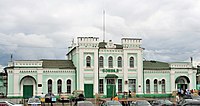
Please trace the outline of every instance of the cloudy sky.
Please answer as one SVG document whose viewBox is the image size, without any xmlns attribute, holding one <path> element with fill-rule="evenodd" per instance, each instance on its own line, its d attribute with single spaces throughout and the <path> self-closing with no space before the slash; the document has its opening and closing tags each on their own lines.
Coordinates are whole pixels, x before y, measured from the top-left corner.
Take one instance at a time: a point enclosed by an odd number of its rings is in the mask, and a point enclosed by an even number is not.
<svg viewBox="0 0 200 106">
<path fill-rule="evenodd" d="M 5 66 L 10 59 L 10 55 L 13 54 L 13 59 L 18 60 L 52 59 L 66 59 L 65 55 L 67 51 L 67 47 L 70 46 L 72 39 L 81 36 L 90 36 L 99 37 L 102 41 L 102 28 L 103 10 L 106 10 L 106 39 L 107 41 L 111 39 L 116 43 L 120 43 L 120 38 L 125 37 L 142 38 L 143 42 L 143 47 L 145 48 L 144 57 L 147 60 L 156 60 L 168 62 L 189 61 L 192 56 L 194 61 L 200 61 L 200 51 L 199 47 L 200 33 L 200 0 L 117 0 L 119 1 L 113 0 L 0 0 L 0 64 Z"/>
</svg>

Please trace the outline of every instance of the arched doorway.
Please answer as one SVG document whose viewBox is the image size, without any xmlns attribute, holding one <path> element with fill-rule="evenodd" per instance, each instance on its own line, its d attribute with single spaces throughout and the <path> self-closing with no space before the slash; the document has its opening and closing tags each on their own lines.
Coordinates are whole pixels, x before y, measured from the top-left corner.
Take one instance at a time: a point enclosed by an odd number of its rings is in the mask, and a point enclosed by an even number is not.
<svg viewBox="0 0 200 106">
<path fill-rule="evenodd" d="M 180 76 L 178 77 L 177 77 L 175 81 L 176 87 L 178 89 L 184 89 L 182 90 L 188 89 L 190 81 L 188 77 L 184 76 Z"/>
<path fill-rule="evenodd" d="M 35 78 L 34 78 L 31 76 L 26 76 L 22 78 L 20 82 L 21 90 L 21 94 L 23 94 L 23 98 L 29 98 L 33 96 L 35 91 L 36 91 L 35 87 L 36 89 L 36 82 Z"/>
</svg>

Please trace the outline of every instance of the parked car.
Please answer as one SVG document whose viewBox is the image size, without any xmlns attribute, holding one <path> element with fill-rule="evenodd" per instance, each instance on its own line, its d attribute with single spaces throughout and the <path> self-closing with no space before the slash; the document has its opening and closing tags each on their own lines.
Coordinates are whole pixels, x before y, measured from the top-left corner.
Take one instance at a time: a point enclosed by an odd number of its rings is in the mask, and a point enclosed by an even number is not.
<svg viewBox="0 0 200 106">
<path fill-rule="evenodd" d="M 159 99 L 161 100 L 156 100 L 152 102 L 152 106 L 175 106 L 175 104 L 174 104 L 170 101 L 166 99 Z"/>
<path fill-rule="evenodd" d="M 29 98 L 28 101 L 28 105 L 30 106 L 34 106 L 32 105 L 37 106 L 41 106 L 41 102 L 39 98 Z"/>
<path fill-rule="evenodd" d="M 94 106 L 91 101 L 78 101 L 77 104 L 77 106 Z"/>
<path fill-rule="evenodd" d="M 111 100 L 113 101 L 107 101 L 103 102 L 100 106 L 122 106 L 122 105 L 119 101 L 115 101 Z"/>
<path fill-rule="evenodd" d="M 48 103 L 55 103 L 56 102 L 56 98 L 54 94 L 52 93 L 47 93 L 45 96 L 45 102 Z"/>
<path fill-rule="evenodd" d="M 84 93 L 84 91 L 82 90 L 75 90 L 72 92 L 72 96 L 70 97 L 69 97 L 71 101 L 81 101 L 85 100 Z"/>
<path fill-rule="evenodd" d="M 179 106 L 200 106 L 200 101 L 196 99 L 183 99 L 176 105 Z"/>
<path fill-rule="evenodd" d="M 0 101 L 0 106 L 23 106 L 23 104 L 16 104 L 12 102 L 8 101 Z"/>
<path fill-rule="evenodd" d="M 153 106 L 146 100 L 138 100 L 134 102 L 133 101 L 132 106 Z"/>
<path fill-rule="evenodd" d="M 66 92 L 63 92 L 59 94 L 59 101 L 65 102 L 69 102 L 70 100 L 70 96 L 72 95 Z"/>
</svg>

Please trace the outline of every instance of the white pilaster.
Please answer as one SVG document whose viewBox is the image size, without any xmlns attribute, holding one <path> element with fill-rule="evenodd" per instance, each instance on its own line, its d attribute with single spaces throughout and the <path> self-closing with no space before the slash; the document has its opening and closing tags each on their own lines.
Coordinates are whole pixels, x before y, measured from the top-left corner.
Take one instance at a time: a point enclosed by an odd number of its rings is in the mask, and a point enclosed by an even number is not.
<svg viewBox="0 0 200 106">
<path fill-rule="evenodd" d="M 38 85 L 36 85 L 37 89 L 37 94 L 35 95 L 42 95 L 43 91 L 42 90 L 43 86 L 44 86 L 42 82 L 43 79 L 42 78 L 43 70 L 39 70 L 37 71 L 38 77 L 37 75 L 37 80 L 36 84 L 42 84 L 42 87 L 38 87 Z"/>
<path fill-rule="evenodd" d="M 138 65 L 137 63 L 137 75 L 138 79 L 137 77 L 138 81 L 138 86 L 135 87 L 139 89 L 138 90 L 137 92 L 139 93 L 143 93 L 143 63 L 142 50 L 138 50 L 137 55 L 138 59 L 137 60 Z"/>
<path fill-rule="evenodd" d="M 171 89 L 170 93 L 171 92 L 172 92 L 176 90 L 175 85 L 175 71 L 171 70 L 170 73 L 171 84 L 168 84 L 172 86 L 170 87 Z"/>
<path fill-rule="evenodd" d="M 188 71 L 189 76 L 188 76 L 190 81 L 189 86 L 188 90 L 189 89 L 193 89 L 197 87 L 193 87 L 193 79 L 192 81 L 193 78 L 192 77 L 193 71 L 191 70 Z"/>
<path fill-rule="evenodd" d="M 123 56 L 124 62 L 123 60 L 124 63 L 123 68 L 122 72 L 123 70 L 124 77 L 124 83 L 125 83 L 125 81 L 128 81 L 128 62 L 127 64 L 128 60 L 127 57 L 128 59 L 127 52 L 126 50 L 123 51 L 124 55 L 123 53 L 124 58 Z M 128 92 L 128 84 L 125 84 L 124 85 L 124 91 Z"/>
<path fill-rule="evenodd" d="M 19 83 L 20 79 L 19 81 L 19 71 L 18 70 L 14 70 L 13 72 L 14 76 L 13 74 L 14 78 L 14 82 L 13 80 L 14 84 L 13 88 L 14 87 L 15 87 L 14 90 L 14 96 L 20 96 Z"/>
<path fill-rule="evenodd" d="M 98 70 L 99 72 L 98 67 L 98 50 L 95 50 L 94 53 L 94 72 L 93 70 L 94 74 L 94 84 L 93 82 L 94 86 L 94 94 L 97 93 L 98 93 L 98 87 L 99 89 L 98 84 Z"/>
<path fill-rule="evenodd" d="M 84 57 L 83 52 L 84 54 L 83 49 L 78 49 L 80 50 L 79 63 L 80 63 L 79 66 L 80 64 L 79 69 L 79 81 L 76 83 L 79 83 L 79 87 L 81 87 L 78 89 L 83 90 L 84 90 L 84 66 L 85 68 L 84 63 Z"/>
</svg>

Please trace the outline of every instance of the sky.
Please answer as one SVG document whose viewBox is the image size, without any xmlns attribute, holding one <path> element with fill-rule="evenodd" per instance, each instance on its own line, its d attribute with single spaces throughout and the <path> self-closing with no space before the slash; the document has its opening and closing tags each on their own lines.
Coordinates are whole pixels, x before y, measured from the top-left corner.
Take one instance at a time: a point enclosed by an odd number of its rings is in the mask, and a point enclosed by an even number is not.
<svg viewBox="0 0 200 106">
<path fill-rule="evenodd" d="M 113 40 L 114 43 L 120 43 L 121 38 L 125 37 L 134 38 L 141 38 L 143 43 L 141 47 L 145 48 L 144 53 L 144 59 L 149 60 L 154 60 L 166 62 L 175 62 L 190 61 L 190 57 L 192 57 L 194 61 L 200 61 L 200 51 L 199 47 L 200 33 L 200 0 L 117 0 L 119 1 L 113 0 L 0 0 L 0 64 L 5 67 L 10 60 L 11 62 L 11 53 L 14 60 L 26 60 L 49 59 L 66 59 L 67 48 L 71 45 L 72 40 L 78 37 L 99 37 L 101 41 L 103 38 L 103 23 L 103 10 L 105 10 L 105 31 L 106 35 L 105 40 Z"/>
</svg>

